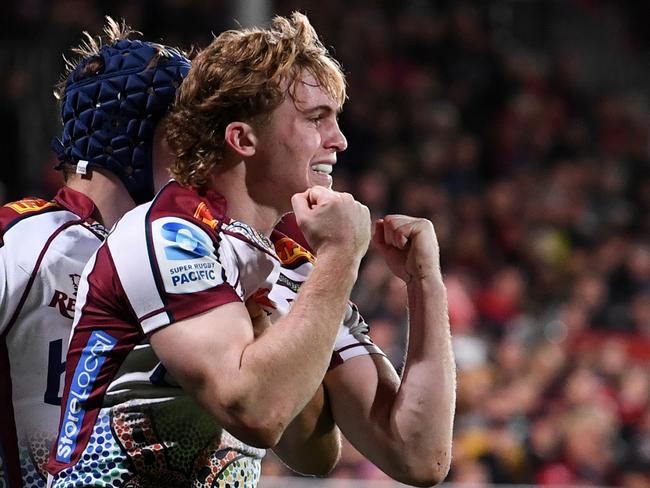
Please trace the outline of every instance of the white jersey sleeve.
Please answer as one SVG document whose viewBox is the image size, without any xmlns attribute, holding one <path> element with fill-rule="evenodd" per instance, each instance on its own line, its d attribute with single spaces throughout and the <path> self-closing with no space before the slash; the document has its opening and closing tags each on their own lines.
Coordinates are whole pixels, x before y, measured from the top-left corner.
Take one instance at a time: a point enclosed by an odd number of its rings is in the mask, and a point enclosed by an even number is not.
<svg viewBox="0 0 650 488">
<path fill-rule="evenodd" d="M 290 237 L 276 230 L 272 237 L 274 241 L 276 252 L 282 263 L 279 276 L 269 296 L 277 306 L 276 311 L 271 315 L 271 319 L 275 320 L 288 312 L 301 286 L 308 278 L 313 268 L 316 259 L 311 252 L 298 242 L 305 238 L 294 240 L 294 234 Z M 359 312 L 355 304 L 349 302 L 344 318 L 341 324 L 332 355 L 330 365 L 331 369 L 354 357 L 371 354 L 384 354 L 379 347 L 372 342 L 369 333 L 369 327 Z M 297 232 L 295 227 L 292 232 Z"/>
<path fill-rule="evenodd" d="M 337 336 L 330 365 L 331 369 L 354 357 L 371 354 L 384 354 L 382 350 L 376 345 L 372 341 L 369 335 L 369 327 L 359 312 L 356 305 L 351 302 L 348 305 L 345 316 Z"/>
<path fill-rule="evenodd" d="M 127 215 L 118 225 L 107 241 L 109 257 L 105 260 L 101 254 L 90 277 L 93 290 L 102 290 L 105 281 L 110 286 L 109 277 L 114 276 L 110 268 L 112 264 L 121 286 L 123 293 L 144 333 L 148 334 L 162 326 L 193 316 L 232 301 L 240 301 L 244 298 L 241 291 L 238 264 L 231 245 L 225 239 L 215 243 L 204 230 L 194 223 L 178 217 L 162 217 L 152 220 L 150 224 L 144 222 L 147 207 L 142 207 Z M 115 304 L 117 314 L 119 304 Z M 110 307 L 102 306 L 103 311 Z"/>
</svg>

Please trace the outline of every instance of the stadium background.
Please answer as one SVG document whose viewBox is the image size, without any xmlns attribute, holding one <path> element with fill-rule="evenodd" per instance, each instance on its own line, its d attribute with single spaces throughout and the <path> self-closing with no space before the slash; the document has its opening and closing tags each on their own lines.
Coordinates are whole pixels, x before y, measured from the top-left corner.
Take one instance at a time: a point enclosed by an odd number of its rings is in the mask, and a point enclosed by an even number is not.
<svg viewBox="0 0 650 488">
<path fill-rule="evenodd" d="M 13 0 L 0 4 L 0 200 L 7 201 L 29 194 L 50 198 L 60 183 L 48 141 L 60 131 L 52 89 L 64 65 L 60 54 L 79 42 L 81 31 L 99 32 L 105 14 L 123 18 L 150 39 L 184 47 L 206 45 L 214 34 L 238 24 L 265 23 L 272 13 L 287 14 L 296 8 L 306 13 L 348 74 L 350 99 L 340 120 L 350 144 L 335 170 L 335 188 L 352 192 L 378 216 L 391 211 L 428 217 L 434 222 L 440 243 L 459 373 L 453 464 L 448 483 L 628 486 L 650 486 L 650 230 L 649 91 L 650 3 L 595 0 L 409 1 L 331 0 L 324 2 L 291 1 L 123 0 Z M 366 258 L 354 297 L 372 328 L 373 337 L 400 368 L 405 330 L 405 287 L 389 275 L 373 252 Z M 265 478 L 261 486 L 362 486 L 360 479 L 381 480 L 385 477 L 346 443 L 343 458 L 327 482 Z M 272 455 L 264 464 L 265 475 L 292 476 Z"/>
</svg>

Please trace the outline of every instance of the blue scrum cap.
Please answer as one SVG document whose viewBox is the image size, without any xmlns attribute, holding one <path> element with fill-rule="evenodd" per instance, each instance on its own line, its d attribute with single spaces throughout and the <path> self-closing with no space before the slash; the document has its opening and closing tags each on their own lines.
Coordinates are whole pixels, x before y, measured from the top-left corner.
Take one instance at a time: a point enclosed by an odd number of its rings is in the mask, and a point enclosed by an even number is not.
<svg viewBox="0 0 650 488">
<path fill-rule="evenodd" d="M 52 146 L 57 154 L 59 162 L 55 169 L 61 169 L 65 165 L 75 165 L 79 174 L 94 168 L 108 169 L 119 177 L 136 203 L 141 203 L 151 199 L 154 194 L 152 164 L 152 151 L 154 130 L 174 99 L 176 90 L 190 68 L 190 61 L 175 49 L 139 40 L 122 39 L 99 48 L 99 56 L 103 61 L 103 67 L 96 73 L 82 77 L 84 66 L 96 56 L 85 57 L 67 78 L 61 102 L 61 116 L 63 124 L 62 138 L 53 140 Z"/>
</svg>

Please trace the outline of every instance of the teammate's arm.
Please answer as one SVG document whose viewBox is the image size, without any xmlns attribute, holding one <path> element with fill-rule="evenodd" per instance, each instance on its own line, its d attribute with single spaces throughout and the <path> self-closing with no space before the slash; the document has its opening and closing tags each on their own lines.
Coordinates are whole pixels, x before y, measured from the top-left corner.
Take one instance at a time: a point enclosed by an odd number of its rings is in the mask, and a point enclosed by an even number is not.
<svg viewBox="0 0 650 488">
<path fill-rule="evenodd" d="M 251 319 L 245 305 L 240 302 L 229 303 L 183 321 L 169 325 L 151 334 L 151 344 L 162 363 L 186 391 L 217 418 L 228 431 L 245 442 L 258 447 L 271 447 L 277 443 L 283 431 L 314 395 L 326 372 L 335 340 L 347 303 L 351 289 L 357 277 L 359 263 L 368 246 L 370 230 L 368 209 L 354 200 L 351 196 L 316 187 L 294 196 L 292 201 L 299 224 L 319 253 L 319 260 L 310 277 L 302 287 L 289 314 L 278 321 L 261 336 L 255 340 Z"/>
<path fill-rule="evenodd" d="M 279 442 L 273 449 L 274 453 L 292 470 L 305 475 L 324 476 L 332 470 L 339 460 L 341 448 L 339 431 L 334 422 L 324 388 L 322 384 L 302 411 L 294 419 L 285 430 Z M 260 306 L 251 299 L 245 303 L 253 324 L 255 338 L 261 336 L 271 325 L 269 318 Z"/>
<path fill-rule="evenodd" d="M 324 387 L 321 386 L 307 405 L 286 429 L 280 441 L 273 449 L 274 453 L 289 467 L 300 474 L 323 476 L 329 473 L 336 465 L 340 457 L 341 444 L 339 431 L 333 419 Z"/>
<path fill-rule="evenodd" d="M 387 359 L 380 355 L 369 355 L 353 358 L 330 371 L 324 380 L 329 392 L 333 415 L 342 432 L 358 450 L 394 479 L 413 485 L 427 486 L 443 481 L 450 466 L 452 429 L 455 406 L 455 370 L 450 338 L 446 301 L 446 293 L 439 268 L 438 247 L 433 227 L 429 221 L 402 216 L 389 216 L 377 223 L 374 238 L 392 272 L 407 282 L 409 317 L 409 337 L 405 367 L 401 380 Z"/>
</svg>

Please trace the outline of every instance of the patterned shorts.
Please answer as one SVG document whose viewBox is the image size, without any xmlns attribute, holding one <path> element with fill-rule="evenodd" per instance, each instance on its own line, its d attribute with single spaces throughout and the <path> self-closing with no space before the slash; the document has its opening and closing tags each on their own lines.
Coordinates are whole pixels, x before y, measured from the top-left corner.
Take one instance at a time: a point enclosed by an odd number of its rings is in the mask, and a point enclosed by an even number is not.
<svg viewBox="0 0 650 488">
<path fill-rule="evenodd" d="M 177 402 L 173 406 L 144 404 L 132 402 L 101 410 L 90 439 L 78 462 L 55 476 L 52 488 L 88 487 L 141 488 L 167 487 L 220 488 L 252 488 L 257 486 L 261 469 L 261 459 L 266 451 L 245 445 L 221 428 L 206 414 L 198 413 L 189 404 L 187 409 L 180 409 Z"/>
</svg>

